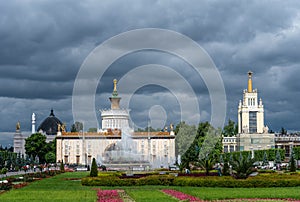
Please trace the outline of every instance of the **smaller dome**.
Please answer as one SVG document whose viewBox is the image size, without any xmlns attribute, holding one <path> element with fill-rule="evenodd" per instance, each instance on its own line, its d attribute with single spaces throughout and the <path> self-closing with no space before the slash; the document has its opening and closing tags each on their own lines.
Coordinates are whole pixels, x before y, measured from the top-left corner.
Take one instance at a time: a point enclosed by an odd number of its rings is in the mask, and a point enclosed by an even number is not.
<svg viewBox="0 0 300 202">
<path fill-rule="evenodd" d="M 37 130 L 38 131 L 42 131 L 48 135 L 56 135 L 58 131 L 58 124 L 62 125 L 63 123 L 57 118 L 55 116 L 53 112 L 53 109 L 51 109 L 51 113 L 50 113 L 49 117 L 46 118 L 39 126 Z"/>
</svg>

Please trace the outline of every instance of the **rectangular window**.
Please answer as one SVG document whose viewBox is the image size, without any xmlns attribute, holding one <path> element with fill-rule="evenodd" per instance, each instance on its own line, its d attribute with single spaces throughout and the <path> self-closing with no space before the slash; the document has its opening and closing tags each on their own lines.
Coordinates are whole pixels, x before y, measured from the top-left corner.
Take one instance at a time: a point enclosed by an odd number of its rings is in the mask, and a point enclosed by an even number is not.
<svg viewBox="0 0 300 202">
<path fill-rule="evenodd" d="M 78 155 L 80 153 L 80 149 L 79 145 L 76 145 L 76 154 Z"/>
<path fill-rule="evenodd" d="M 92 161 L 90 154 L 88 157 L 88 164 L 91 165 Z"/>
<path fill-rule="evenodd" d="M 249 112 L 249 133 L 257 133 L 257 112 L 251 112 L 253 111 Z"/>
<path fill-rule="evenodd" d="M 228 146 L 226 146 L 228 145 L 224 146 L 224 153 L 227 153 L 228 151 Z"/>
<path fill-rule="evenodd" d="M 230 145 L 230 152 L 234 152 L 234 146 L 232 145 Z"/>
<path fill-rule="evenodd" d="M 69 163 L 68 160 L 68 156 L 66 156 L 68 155 L 64 156 L 64 163 L 68 164 Z"/>
<path fill-rule="evenodd" d="M 76 158 L 76 164 L 78 165 L 80 162 L 80 156 L 77 155 Z"/>
<path fill-rule="evenodd" d="M 65 155 L 68 155 L 68 146 L 69 145 L 65 144 Z"/>
</svg>

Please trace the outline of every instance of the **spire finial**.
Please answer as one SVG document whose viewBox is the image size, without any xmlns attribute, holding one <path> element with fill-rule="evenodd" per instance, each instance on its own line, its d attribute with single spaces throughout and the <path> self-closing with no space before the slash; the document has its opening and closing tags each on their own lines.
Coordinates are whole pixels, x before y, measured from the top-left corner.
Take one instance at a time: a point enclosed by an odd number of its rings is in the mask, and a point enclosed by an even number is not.
<svg viewBox="0 0 300 202">
<path fill-rule="evenodd" d="M 21 127 L 20 124 L 19 120 L 16 125 L 16 130 L 19 131 Z"/>
<path fill-rule="evenodd" d="M 51 110 L 50 116 L 55 116 L 54 113 L 54 111 L 52 107 Z"/>
<path fill-rule="evenodd" d="M 249 93 L 253 91 L 252 88 L 252 76 L 253 72 L 249 71 L 248 74 L 248 91 Z"/>
<path fill-rule="evenodd" d="M 114 91 L 117 91 L 117 79 L 115 79 L 113 80 L 114 86 Z"/>
<path fill-rule="evenodd" d="M 112 92 L 113 97 L 117 97 L 118 96 L 117 87 L 117 79 L 114 79 L 113 82 L 114 86 L 113 93 Z"/>
</svg>

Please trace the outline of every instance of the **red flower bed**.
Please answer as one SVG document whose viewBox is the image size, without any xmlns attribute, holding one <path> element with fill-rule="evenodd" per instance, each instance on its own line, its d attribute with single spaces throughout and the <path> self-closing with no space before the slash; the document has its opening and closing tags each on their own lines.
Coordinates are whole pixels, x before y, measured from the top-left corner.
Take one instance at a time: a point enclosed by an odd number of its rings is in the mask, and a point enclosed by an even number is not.
<svg viewBox="0 0 300 202">
<path fill-rule="evenodd" d="M 206 200 L 199 199 L 199 198 L 186 194 L 179 191 L 169 189 L 165 189 L 161 191 L 180 200 L 192 202 L 205 202 Z M 266 198 L 240 198 L 238 199 L 227 199 L 215 200 L 213 201 L 224 202 L 229 202 L 229 201 L 233 202 L 250 201 L 248 202 L 255 201 L 279 201 L 277 200 L 284 201 L 298 201 L 300 200 L 288 198 L 284 199 Z"/>
<path fill-rule="evenodd" d="M 97 194 L 98 200 L 97 198 L 97 202 L 123 202 L 123 201 L 120 197 L 117 191 L 118 190 L 98 190 Z"/>
<path fill-rule="evenodd" d="M 134 178 L 140 178 L 149 176 L 151 174 L 139 174 L 129 175 L 129 176 L 125 174 L 121 174 L 123 175 L 118 177 L 121 179 Z"/>
<path fill-rule="evenodd" d="M 204 173 L 192 173 L 188 174 L 182 173 L 178 173 L 178 176 L 182 176 L 197 177 L 206 177 L 207 175 Z M 214 172 L 212 172 L 207 176 L 218 176 L 218 173 Z"/>
<path fill-rule="evenodd" d="M 16 189 L 18 189 L 26 186 L 29 184 L 26 182 L 22 183 L 21 183 L 13 185 L 13 188 Z"/>
</svg>

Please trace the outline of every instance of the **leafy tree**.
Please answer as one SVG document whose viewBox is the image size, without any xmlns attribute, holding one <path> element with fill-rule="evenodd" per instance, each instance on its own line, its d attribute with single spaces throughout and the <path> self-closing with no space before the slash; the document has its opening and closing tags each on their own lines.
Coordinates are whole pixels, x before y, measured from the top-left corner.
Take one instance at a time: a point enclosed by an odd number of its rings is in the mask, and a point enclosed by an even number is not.
<svg viewBox="0 0 300 202">
<path fill-rule="evenodd" d="M 275 160 L 276 164 L 281 164 L 281 155 L 279 150 L 277 150 L 276 153 L 276 159 Z"/>
<path fill-rule="evenodd" d="M 265 150 L 263 158 L 263 164 L 264 166 L 268 166 L 269 165 L 268 156 L 267 158 L 267 153 Z"/>
<path fill-rule="evenodd" d="M 281 129 L 281 133 L 282 135 L 286 135 L 287 134 L 287 130 L 286 129 L 282 127 Z"/>
<path fill-rule="evenodd" d="M 34 160 L 35 160 L 32 154 L 30 157 L 30 164 L 34 164 Z"/>
<path fill-rule="evenodd" d="M 97 132 L 97 128 L 90 128 L 89 127 L 88 132 Z"/>
<path fill-rule="evenodd" d="M 179 134 L 177 134 L 176 137 L 180 134 L 182 135 L 183 137 L 181 142 L 184 144 L 188 143 L 187 146 L 190 145 L 183 155 L 182 157 L 182 161 L 183 165 L 187 168 L 189 168 L 189 164 L 190 162 L 194 162 L 205 161 L 208 156 L 220 156 L 221 152 L 222 152 L 221 131 L 220 129 L 215 129 L 207 122 L 202 122 L 204 123 L 199 123 L 197 131 L 195 137 L 193 130 L 195 129 L 190 128 L 190 132 L 186 127 L 185 130 L 182 130 L 186 124 L 182 124 L 181 128 L 179 128 Z M 186 134 L 185 136 L 186 133 L 190 135 L 189 138 Z M 183 131 L 183 133 L 181 134 L 181 131 Z"/>
<path fill-rule="evenodd" d="M 22 158 L 20 151 L 17 155 L 16 162 L 16 167 L 17 165 L 19 169 L 20 168 L 23 166 L 22 161 L 21 157 Z"/>
<path fill-rule="evenodd" d="M 92 163 L 90 174 L 90 177 L 97 177 L 98 175 L 98 170 L 95 158 L 93 158 Z"/>
<path fill-rule="evenodd" d="M 83 130 L 83 123 L 77 121 L 73 124 L 72 124 L 71 128 L 71 132 L 79 132 Z"/>
<path fill-rule="evenodd" d="M 226 160 L 224 163 L 222 173 L 225 177 L 226 176 L 230 175 L 230 169 L 228 161 Z"/>
<path fill-rule="evenodd" d="M 185 153 L 189 148 L 189 147 L 193 142 L 196 136 L 196 128 L 195 126 L 191 126 L 184 123 L 180 123 L 180 128 L 175 127 L 179 130 L 178 131 L 176 134 L 175 144 L 176 156 L 179 155 L 183 156 Z"/>
<path fill-rule="evenodd" d="M 55 140 L 54 143 L 48 143 L 47 145 L 46 140 L 46 136 L 40 133 L 34 133 L 25 140 L 25 146 L 26 154 L 30 156 L 36 156 L 39 158 L 39 162 L 44 163 L 45 161 L 45 156 L 48 151 L 52 151 L 53 153 L 53 149 L 56 153 L 55 149 L 55 146 L 50 146 L 53 144 L 55 145 Z"/>
<path fill-rule="evenodd" d="M 180 129 L 183 125 L 187 125 L 186 124 L 184 121 L 181 121 L 181 122 L 177 124 L 174 130 L 175 135 L 177 135 Z"/>
<path fill-rule="evenodd" d="M 217 159 L 212 156 L 209 156 L 204 159 L 200 160 L 198 162 L 197 161 L 195 165 L 196 165 L 205 170 L 205 174 L 208 176 L 209 175 L 209 171 L 213 169 L 214 164 L 215 165 L 216 160 Z"/>
<path fill-rule="evenodd" d="M 236 135 L 238 132 L 238 127 L 236 123 L 235 125 L 235 122 L 229 119 L 228 122 L 229 123 L 225 126 L 224 127 L 222 133 L 223 136 L 225 137 L 229 137 L 236 136 Z"/>
<path fill-rule="evenodd" d="M 6 174 L 8 170 L 6 167 L 2 168 L 0 171 L 1 173 L 0 174 L 5 175 L 6 175 Z"/>
<path fill-rule="evenodd" d="M 64 169 L 64 163 L 62 159 L 60 166 L 60 171 L 62 172 L 66 171 Z"/>
<path fill-rule="evenodd" d="M 290 170 L 289 168 L 290 172 L 295 172 L 296 170 L 296 164 L 293 151 L 292 152 L 292 153 L 290 157 L 290 163 L 289 161 L 290 164 L 289 166 Z"/>
<path fill-rule="evenodd" d="M 282 161 L 281 160 L 281 155 L 279 150 L 277 150 L 276 153 L 276 157 L 275 161 L 277 169 L 280 170 L 280 165 Z"/>
<path fill-rule="evenodd" d="M 137 132 L 155 132 L 163 130 L 159 128 L 155 129 L 150 126 L 148 128 L 148 126 L 144 129 L 139 128 L 138 127 Z"/>
<path fill-rule="evenodd" d="M 45 158 L 46 162 L 49 163 L 55 163 L 56 161 L 56 155 L 51 151 L 50 151 L 46 153 Z"/>
<path fill-rule="evenodd" d="M 294 156 L 295 160 L 300 160 L 300 147 L 299 146 L 297 147 L 293 147 Z"/>
<path fill-rule="evenodd" d="M 5 160 L 4 160 L 3 156 L 3 152 L 0 152 L 0 169 L 4 167 Z"/>
<path fill-rule="evenodd" d="M 244 179 L 248 178 L 248 177 L 253 171 L 253 165 L 255 161 L 253 158 L 252 160 L 250 154 L 246 159 L 241 153 L 239 158 L 232 161 L 231 163 L 233 171 L 235 178 L 240 179 Z"/>
</svg>

